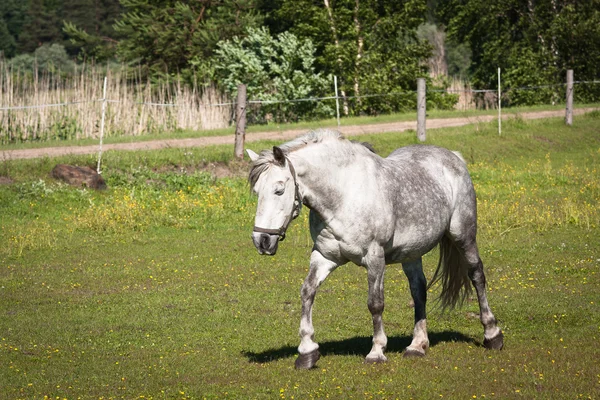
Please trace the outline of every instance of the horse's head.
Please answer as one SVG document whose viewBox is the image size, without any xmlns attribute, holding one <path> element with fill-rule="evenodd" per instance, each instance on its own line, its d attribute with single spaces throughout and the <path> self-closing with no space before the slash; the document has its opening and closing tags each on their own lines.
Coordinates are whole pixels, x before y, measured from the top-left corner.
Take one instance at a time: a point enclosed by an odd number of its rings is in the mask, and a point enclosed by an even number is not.
<svg viewBox="0 0 600 400">
<path fill-rule="evenodd" d="M 260 254 L 274 255 L 277 250 L 278 242 L 284 239 L 286 231 L 291 221 L 299 215 L 302 201 L 298 188 L 297 177 L 293 166 L 282 150 L 278 147 L 274 147 L 272 154 L 265 152 L 260 156 L 250 150 L 246 150 L 253 163 L 249 178 L 252 189 L 258 196 L 258 201 L 254 227 L 252 236 L 254 244 Z"/>
</svg>

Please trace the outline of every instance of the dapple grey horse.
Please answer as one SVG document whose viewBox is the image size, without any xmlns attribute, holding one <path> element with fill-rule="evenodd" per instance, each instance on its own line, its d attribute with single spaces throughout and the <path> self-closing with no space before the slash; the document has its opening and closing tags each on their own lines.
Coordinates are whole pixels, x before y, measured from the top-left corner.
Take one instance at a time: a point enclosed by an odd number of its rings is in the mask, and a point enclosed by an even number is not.
<svg viewBox="0 0 600 400">
<path fill-rule="evenodd" d="M 404 352 L 404 356 L 423 356 L 429 346 L 426 324 L 426 296 L 428 287 L 441 280 L 442 289 L 440 299 L 443 307 L 451 307 L 462 302 L 474 285 L 478 297 L 481 322 L 484 328 L 484 347 L 492 349 L 502 349 L 503 335 L 486 299 L 486 281 L 476 241 L 477 220 L 475 191 L 464 160 L 459 154 L 436 146 L 416 145 L 397 149 L 386 158 L 381 158 L 365 145 L 344 139 L 338 132 L 319 129 L 259 155 L 248 149 L 248 153 L 253 163 L 249 176 L 250 184 L 258 199 L 253 236 L 254 244 L 260 254 L 274 255 L 291 221 L 298 215 L 303 204 L 310 209 L 310 230 L 314 244 L 310 259 L 310 268 L 301 290 L 302 312 L 300 326 L 299 356 L 296 361 L 296 368 L 313 368 L 320 356 L 312 322 L 312 308 L 317 289 L 333 270 L 350 261 L 366 268 L 368 277 L 368 308 L 372 315 L 374 331 L 372 348 L 365 361 L 374 363 L 387 361 L 384 352 L 387 342 L 382 320 L 384 305 L 384 273 L 386 264 L 401 263 L 408 280 L 415 307 L 415 322 L 412 342 Z M 428 286 L 422 268 L 422 256 L 440 244 L 440 257 L 437 269 Z"/>
</svg>

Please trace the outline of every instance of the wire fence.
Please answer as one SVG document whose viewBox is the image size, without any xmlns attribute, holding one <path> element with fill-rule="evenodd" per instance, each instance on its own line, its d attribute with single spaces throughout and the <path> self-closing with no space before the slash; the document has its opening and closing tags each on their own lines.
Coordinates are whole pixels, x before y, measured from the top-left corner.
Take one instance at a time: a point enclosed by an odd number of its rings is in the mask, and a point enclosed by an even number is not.
<svg viewBox="0 0 600 400">
<path fill-rule="evenodd" d="M 409 90 L 386 93 L 378 93 L 359 95 L 312 97 L 296 99 L 268 100 L 253 99 L 247 101 L 247 104 L 289 104 L 301 102 L 315 102 L 340 99 L 365 99 L 381 97 L 390 97 L 404 95 L 412 95 L 417 93 L 417 90 Z M 131 103 L 118 100 L 100 98 L 93 100 L 87 100 L 66 102 L 50 104 L 29 105 L 21 106 L 0 106 L 0 111 L 12 111 L 34 109 L 48 108 L 90 103 L 100 103 L 104 102 L 116 104 L 123 103 Z M 469 93 L 497 93 L 498 89 L 427 89 L 426 93 L 444 93 L 448 94 Z M 504 92 L 514 92 L 535 90 L 562 87 L 566 87 L 566 83 L 562 84 L 555 84 L 528 86 L 513 88 L 507 88 Z M 140 105 L 162 107 L 181 107 L 182 103 L 163 103 L 155 102 L 137 101 L 132 104 Z M 236 106 L 236 101 L 212 103 L 198 103 L 197 106 L 208 107 Z M 600 81 L 574 81 L 574 85 L 583 84 L 600 84 Z"/>
<path fill-rule="evenodd" d="M 213 119 L 220 119 L 220 127 L 231 125 L 236 119 L 234 114 L 237 101 L 231 101 L 213 93 L 199 98 L 199 93 L 178 91 L 174 97 L 176 101 L 164 101 L 132 100 L 131 94 L 123 96 L 121 87 L 112 85 L 111 89 L 118 94 L 118 98 L 107 98 L 107 80 L 105 76 L 103 94 L 101 98 L 53 102 L 42 104 L 9 106 L 0 104 L 0 140 L 4 143 L 18 140 L 20 135 L 22 140 L 44 139 L 34 132 L 43 128 L 43 124 L 53 119 L 58 120 L 59 125 L 56 129 L 69 129 L 68 122 L 82 114 L 67 115 L 43 115 L 41 110 L 67 108 L 75 106 L 80 109 L 86 105 L 102 104 L 101 111 L 88 112 L 91 123 L 87 122 L 87 130 L 94 130 L 96 134 L 81 134 L 81 137 L 92 137 L 99 140 L 99 147 L 97 171 L 101 172 L 102 145 L 107 125 L 109 131 L 124 131 L 117 125 L 127 119 L 116 110 L 133 108 L 134 120 L 129 122 L 128 126 L 137 128 L 136 134 L 142 134 L 150 127 L 159 131 L 181 128 L 198 129 L 211 129 L 205 118 L 201 127 L 196 120 L 203 119 L 203 115 L 213 113 Z M 498 126 L 501 133 L 501 107 L 503 96 L 524 92 L 552 90 L 556 97 L 559 90 L 568 105 L 568 96 L 572 94 L 574 85 L 598 85 L 600 81 L 573 81 L 570 91 L 566 83 L 534 85 L 511 88 L 506 88 L 501 93 L 500 74 L 499 70 L 498 89 L 474 89 L 466 86 L 441 89 L 429 88 L 424 91 L 433 96 L 447 95 L 464 96 L 467 100 L 461 102 L 466 104 L 465 108 L 498 108 Z M 343 100 L 345 110 L 349 101 L 361 102 L 374 99 L 381 100 L 393 97 L 408 97 L 417 99 L 418 90 L 407 90 L 384 93 L 369 93 L 358 95 L 339 95 L 336 83 L 334 96 L 313 97 L 290 99 L 247 99 L 244 109 L 246 115 L 254 113 L 261 116 L 263 122 L 269 122 L 270 114 L 269 110 L 277 110 L 271 106 L 296 105 L 304 103 L 321 103 L 335 101 L 339 110 L 339 102 Z M 15 135 L 10 129 L 2 129 L 7 124 L 15 124 L 14 112 L 36 111 L 40 113 L 37 119 L 33 118 L 20 121 L 22 131 Z M 146 106 L 156 110 L 163 109 L 172 111 L 145 111 Z M 156 114 L 161 114 L 163 122 L 158 124 Z M 425 127 L 425 122 L 419 120 L 417 126 Z M 248 106 L 257 107 L 249 112 L 246 111 Z M 119 107 L 110 109 L 107 105 L 115 105 Z M 425 138 L 424 130 L 418 137 Z M 0 100 L 8 101 L 6 97 L 0 96 Z M 216 113 L 209 110 L 223 109 Z M 473 99 L 478 96 L 479 102 Z M 338 110 L 337 116 L 339 125 L 339 114 Z M 76 134 L 75 139 L 81 138 Z M 28 134 L 33 131 L 33 135 Z"/>
<path fill-rule="evenodd" d="M 100 121 L 106 119 L 105 131 L 109 135 L 141 135 L 179 129 L 199 130 L 229 127 L 235 120 L 235 109 L 237 102 L 215 92 L 205 95 L 196 90 L 187 92 L 179 88 L 168 95 L 163 95 L 156 101 L 145 94 L 144 100 L 134 100 L 142 91 L 149 92 L 150 88 L 144 87 L 133 94 L 118 84 L 114 84 L 107 89 L 112 95 L 98 96 L 102 91 L 90 87 L 84 90 L 88 99 L 78 99 L 67 93 L 62 93 L 59 98 L 72 96 L 70 101 L 60 101 L 37 104 L 0 105 L 0 142 L 5 143 L 33 140 L 100 138 L 106 134 L 100 128 Z M 333 96 L 312 97 L 289 99 L 248 99 L 246 103 L 248 123 L 266 123 L 278 121 L 276 113 L 287 112 L 291 114 L 291 119 L 300 117 L 305 110 L 315 110 L 313 105 L 305 107 L 301 104 L 312 103 L 322 104 L 328 116 L 335 115 L 332 102 L 344 102 L 344 110 L 348 109 L 348 103 L 360 104 L 367 101 L 392 102 L 392 98 L 403 98 L 407 105 L 415 104 L 417 90 L 404 90 L 385 93 L 365 93 L 358 95 L 341 95 L 336 91 Z M 443 89 L 431 88 L 425 90 L 434 97 L 449 95 L 459 96 L 458 104 L 464 109 L 473 108 L 499 108 L 507 96 L 528 92 L 551 90 L 554 98 L 561 102 L 566 98 L 565 89 L 566 83 L 557 83 L 505 88 L 502 93 L 497 89 L 479 89 L 462 86 Z M 573 85 L 600 85 L 598 80 L 573 81 Z M 0 92 L 0 102 L 9 103 L 17 96 L 3 96 Z M 39 111 L 38 115 L 20 116 L 16 114 Z M 95 108 L 95 104 L 102 104 L 103 111 Z M 72 111 L 50 111 L 66 108 Z M 16 101 L 24 103 L 24 97 Z M 43 135 L 44 130 L 52 132 Z"/>
<path fill-rule="evenodd" d="M 24 106 L 8 106 L 0 107 L 0 111 L 22 110 L 35 109 L 47 108 L 58 107 L 80 104 L 88 103 L 101 102 L 105 99 L 98 99 L 96 100 L 88 100 L 80 101 L 66 102 L 51 104 L 32 105 Z M 111 102 L 111 100 L 107 100 L 105 101 Z"/>
</svg>

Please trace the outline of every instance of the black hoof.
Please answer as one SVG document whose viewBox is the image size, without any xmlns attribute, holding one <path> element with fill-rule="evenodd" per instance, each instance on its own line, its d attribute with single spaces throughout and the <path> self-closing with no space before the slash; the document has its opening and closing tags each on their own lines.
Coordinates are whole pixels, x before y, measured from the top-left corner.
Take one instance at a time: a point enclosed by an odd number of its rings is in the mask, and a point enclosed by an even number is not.
<svg viewBox="0 0 600 400">
<path fill-rule="evenodd" d="M 296 359 L 295 364 L 295 369 L 310 369 L 314 367 L 316 363 L 320 358 L 320 354 L 318 350 L 313 350 L 315 351 L 305 354 L 300 354 L 298 358 Z"/>
<path fill-rule="evenodd" d="M 484 340 L 483 344 L 486 349 L 495 350 L 501 350 L 503 347 L 503 339 L 504 337 L 502 332 L 500 332 L 500 333 L 491 339 L 484 339 Z"/>
<path fill-rule="evenodd" d="M 382 364 L 387 362 L 387 358 L 384 356 L 380 356 L 382 357 L 375 357 L 371 358 L 367 357 L 364 362 L 366 364 Z"/>
<path fill-rule="evenodd" d="M 420 352 L 416 350 L 408 349 L 407 348 L 403 354 L 404 359 L 405 358 L 421 358 L 425 356 L 425 354 L 424 352 Z"/>
</svg>

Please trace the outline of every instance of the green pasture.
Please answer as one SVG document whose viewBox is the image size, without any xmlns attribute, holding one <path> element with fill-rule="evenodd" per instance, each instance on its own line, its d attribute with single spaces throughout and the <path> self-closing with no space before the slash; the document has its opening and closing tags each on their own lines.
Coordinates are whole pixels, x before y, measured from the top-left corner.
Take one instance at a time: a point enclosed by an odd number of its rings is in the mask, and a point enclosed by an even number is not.
<svg viewBox="0 0 600 400">
<path fill-rule="evenodd" d="M 386 275 L 386 307 L 384 319 L 389 341 L 386 365 L 362 364 L 371 346 L 372 324 L 367 305 L 366 271 L 351 264 L 337 270 L 322 286 L 315 301 L 314 322 L 323 357 L 311 371 L 294 371 L 300 313 L 299 289 L 307 272 L 311 243 L 307 227 L 307 210 L 295 221 L 275 257 L 258 256 L 250 240 L 255 204 L 244 177 L 248 164 L 232 161 L 230 146 L 141 152 L 105 152 L 102 165 L 109 189 L 101 192 L 70 187 L 50 179 L 49 172 L 58 162 L 94 166 L 95 156 L 0 161 L 0 382 L 0 399 L 72 399 L 333 398 L 416 399 L 599 398 L 600 384 L 600 112 L 577 117 L 573 127 L 566 127 L 561 119 L 525 121 L 516 117 L 504 123 L 501 137 L 494 123 L 428 131 L 428 142 L 460 151 L 468 163 L 479 198 L 479 245 L 487 275 L 490 303 L 505 334 L 505 350 L 485 351 L 476 301 L 470 300 L 461 308 L 444 312 L 435 307 L 436 288 L 431 289 L 428 324 L 431 347 L 425 359 L 403 359 L 402 352 L 411 340 L 413 316 L 407 282 L 399 266 L 390 266 Z M 414 132 L 362 136 L 384 156 L 397 147 L 415 142 Z M 215 179 L 202 168 L 208 163 L 217 163 L 238 173 L 231 178 Z M 426 274 L 430 277 L 438 259 L 435 251 L 425 257 Z M 255 151 L 271 146 L 273 142 L 251 143 Z"/>
</svg>

